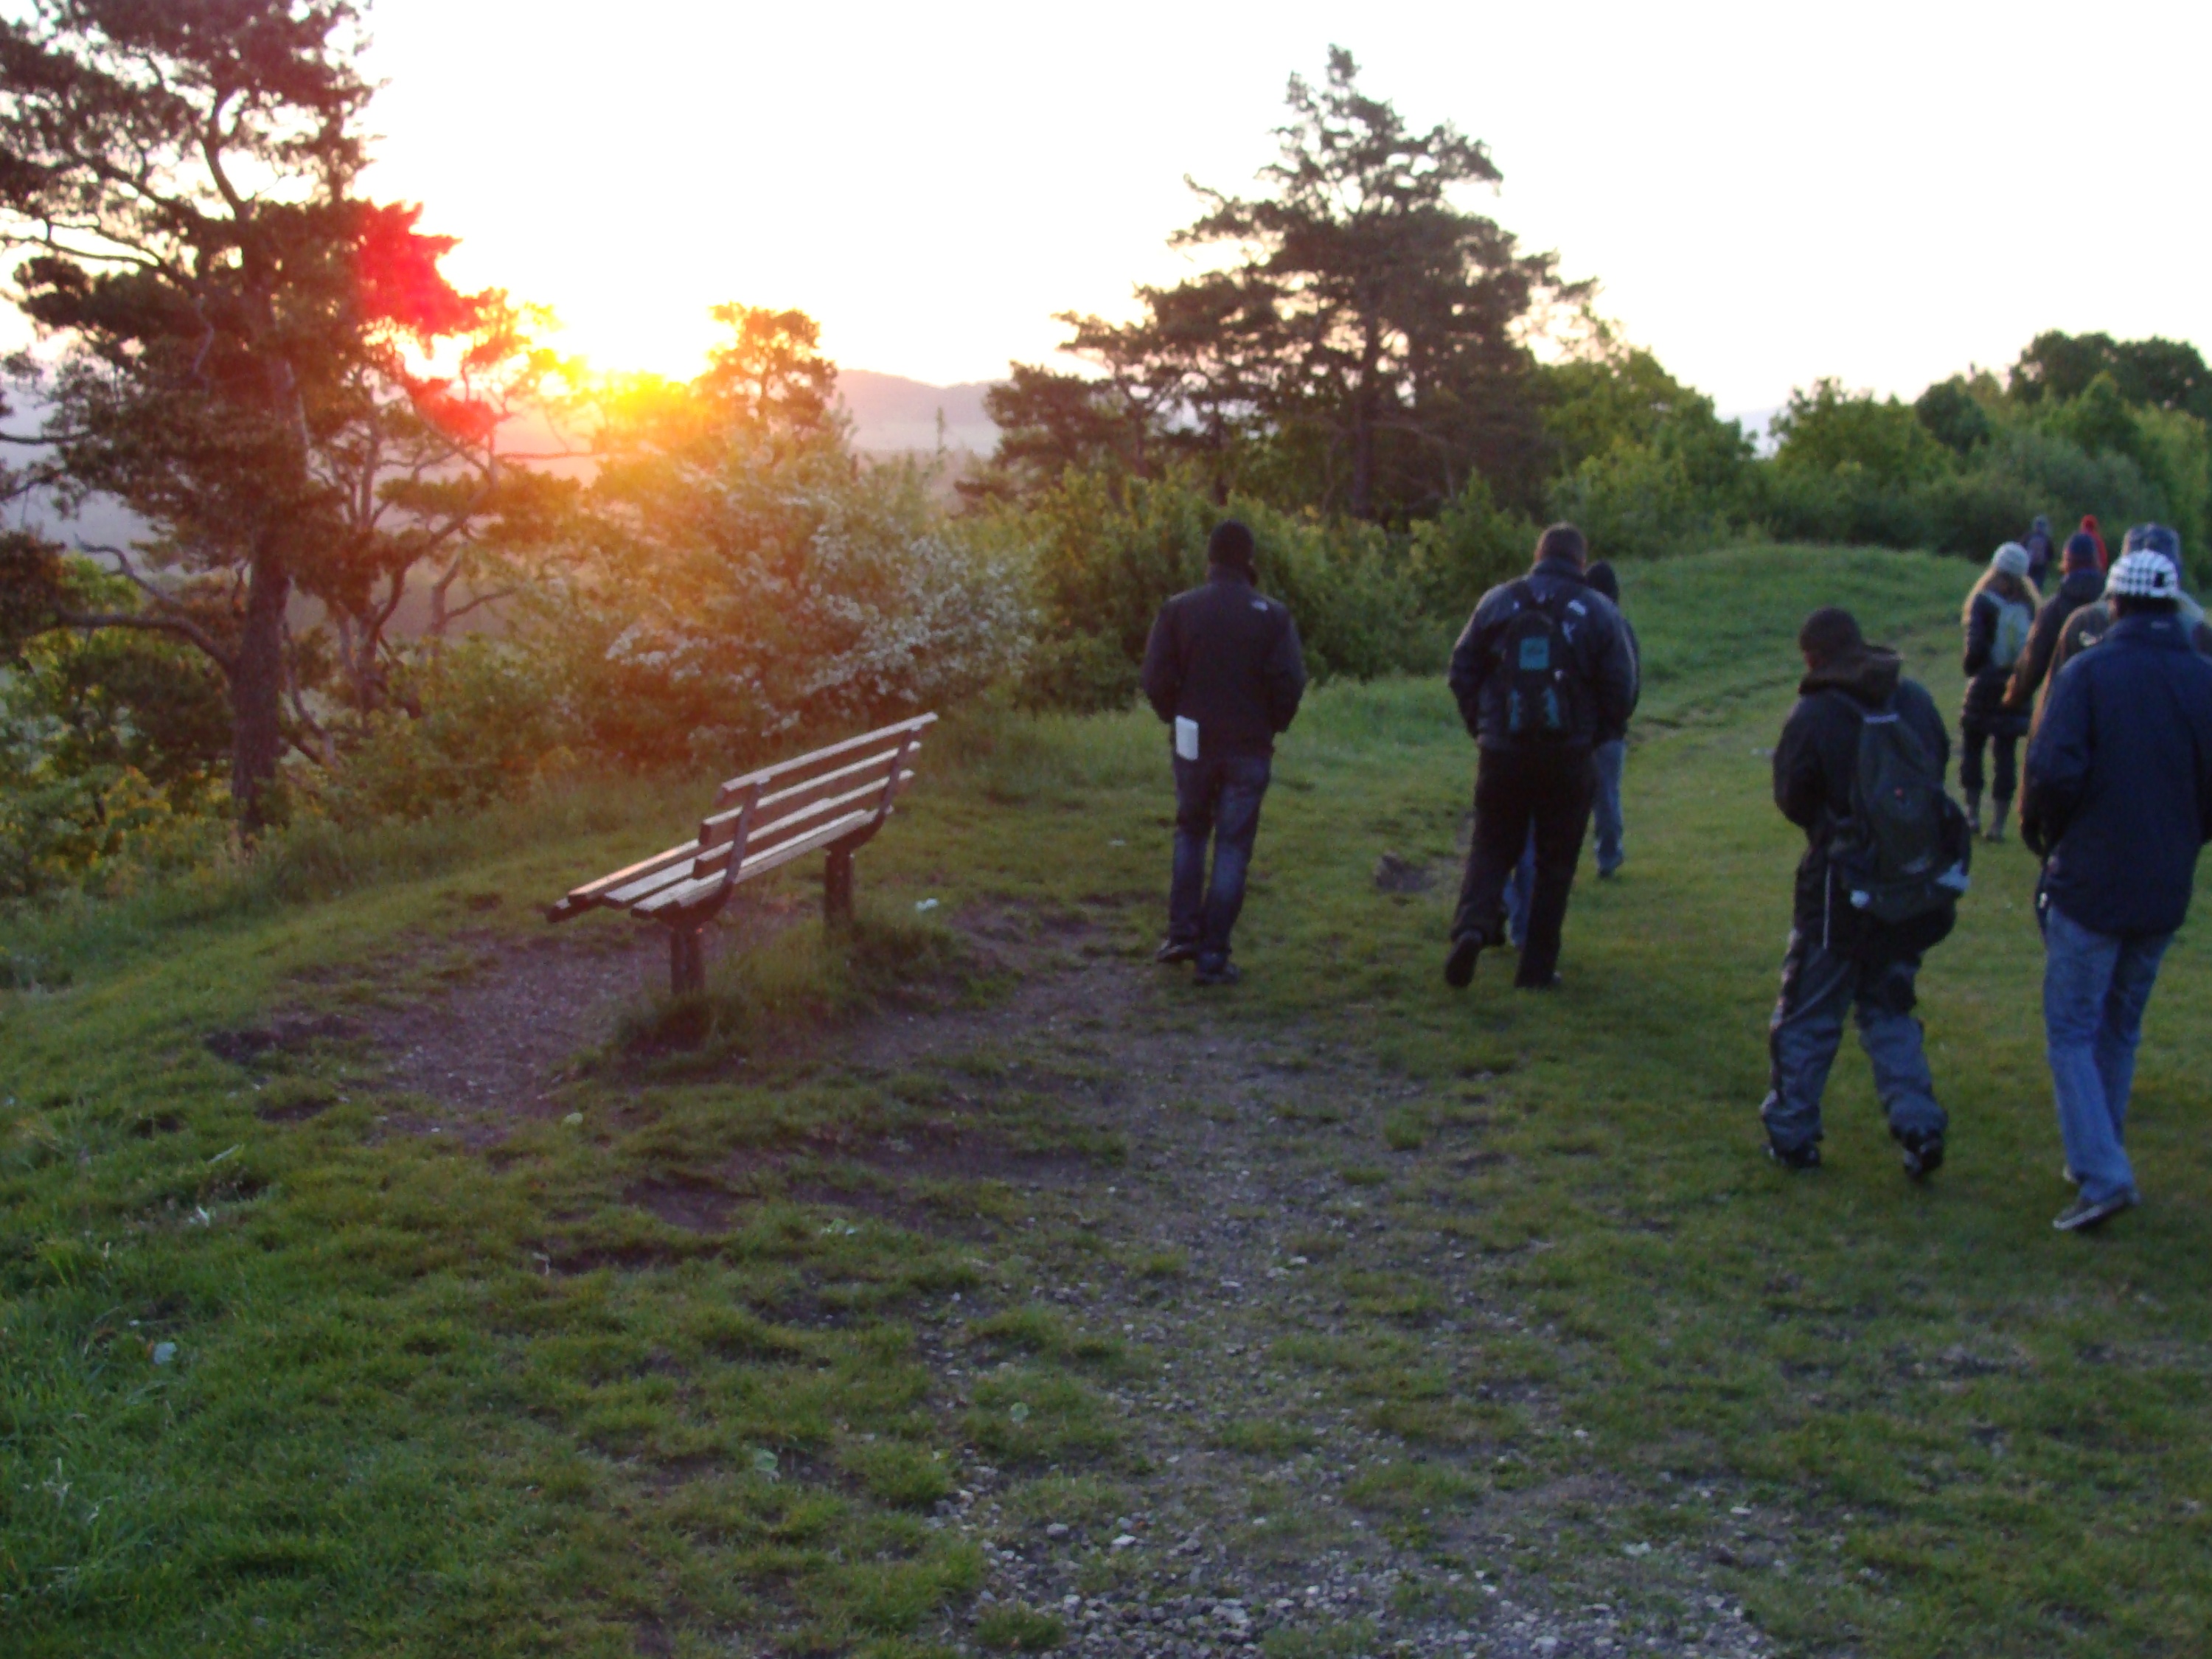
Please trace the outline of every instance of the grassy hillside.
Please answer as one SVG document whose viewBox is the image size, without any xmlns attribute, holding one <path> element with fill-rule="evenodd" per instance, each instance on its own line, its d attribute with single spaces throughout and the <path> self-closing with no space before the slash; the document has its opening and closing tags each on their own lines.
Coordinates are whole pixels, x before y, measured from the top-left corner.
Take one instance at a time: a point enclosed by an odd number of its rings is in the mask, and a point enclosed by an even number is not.
<svg viewBox="0 0 2212 1659">
<path fill-rule="evenodd" d="M 2142 1050 L 2131 1143 L 2148 1203 L 2093 1240 L 2053 1235 L 2061 1155 L 2041 1060 L 2031 859 L 1985 848 L 1960 928 L 1923 977 L 1932 1060 L 1954 1125 L 1950 1164 L 1925 1188 L 1903 1180 L 1850 1044 L 1830 1086 L 1827 1168 L 1790 1178 L 1765 1162 L 1755 1115 L 1797 839 L 1768 803 L 1766 753 L 1792 693 L 1795 622 L 1816 603 L 1846 602 L 1954 708 L 1960 563 L 1867 551 L 1745 549 L 1623 572 L 1649 685 L 1627 781 L 1628 867 L 1577 892 L 1559 996 L 1516 997 L 1496 960 L 1458 997 L 1437 976 L 1472 754 L 1440 684 L 1402 682 L 1321 691 L 1279 755 L 1231 992 L 1204 998 L 1144 959 L 1158 932 L 1169 806 L 1160 739 L 1149 720 L 968 720 L 933 748 L 910 809 L 860 860 L 866 917 L 850 952 L 824 947 L 795 877 L 719 945 L 708 1043 L 675 1048 L 626 921 L 592 917 L 548 942 L 532 906 L 680 832 L 696 792 L 610 787 L 489 821 L 300 848 L 284 863 L 97 912 L 18 922 L 0 1004 L 0 1620 L 16 1654 L 920 1652 L 987 1646 L 1195 1652 L 1254 1638 L 1275 1658 L 1388 1650 L 1590 1651 L 2186 1655 L 2212 1624 L 2212 1298 L 2204 1285 L 2212 1166 L 2199 1124 L 2212 963 L 2194 925 L 2169 955 Z M 491 1048 L 575 1028 L 561 1074 L 480 1098 L 454 1083 Z M 1437 871 L 1425 892 L 1378 891 L 1383 851 Z"/>
</svg>

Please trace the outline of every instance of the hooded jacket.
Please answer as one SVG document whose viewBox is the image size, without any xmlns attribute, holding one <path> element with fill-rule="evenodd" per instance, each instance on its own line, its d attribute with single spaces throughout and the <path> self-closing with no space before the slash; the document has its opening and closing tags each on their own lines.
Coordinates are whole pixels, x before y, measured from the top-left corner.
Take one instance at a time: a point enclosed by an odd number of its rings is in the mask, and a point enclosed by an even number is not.
<svg viewBox="0 0 2212 1659">
<path fill-rule="evenodd" d="M 1578 694 L 1574 699 L 1575 725 L 1562 748 L 1586 752 L 1595 744 L 1623 737 L 1638 696 L 1638 667 L 1622 617 L 1612 603 L 1586 584 L 1581 567 L 1568 559 L 1540 560 L 1527 576 L 1494 587 L 1483 596 L 1454 648 L 1447 678 L 1468 729 L 1484 750 L 1507 752 L 1534 745 L 1508 732 L 1508 695 L 1511 676 L 1501 668 L 1504 631 L 1524 605 L 1522 582 L 1540 603 L 1564 605 L 1561 618 Z"/>
<path fill-rule="evenodd" d="M 1288 729 L 1297 712 L 1306 679 L 1297 627 L 1285 605 L 1260 593 L 1249 577 L 1231 565 L 1210 566 L 1206 583 L 1169 599 L 1153 624 L 1141 673 L 1144 693 L 1162 722 L 1184 717 L 1198 723 L 1200 756 L 1272 755 L 1273 737 Z"/>
<path fill-rule="evenodd" d="M 2106 576 L 2094 568 L 2068 570 L 2057 591 L 2039 609 L 2027 643 L 2012 672 L 2004 699 L 2006 708 L 2016 714 L 2027 712 L 2051 673 L 2060 636 L 2069 617 L 2081 607 L 2094 603 L 2101 596 Z"/>
<path fill-rule="evenodd" d="M 1844 902 L 1832 902 L 1829 846 L 1839 822 L 1849 819 L 1863 716 L 1891 705 L 1942 769 L 1948 769 L 1950 745 L 1944 721 L 1926 688 L 1901 676 L 1901 660 L 1893 651 L 1865 646 L 1803 676 L 1799 699 L 1784 724 L 1772 761 L 1774 799 L 1783 815 L 1806 832 L 1807 848 L 1797 870 L 1792 925 L 1801 933 L 1837 950 L 1854 948 L 1872 927 Z"/>
<path fill-rule="evenodd" d="M 2212 835 L 2212 664 L 2193 648 L 2179 617 L 2140 614 L 2114 623 L 2100 643 L 2054 675 L 2048 704 L 2027 754 L 2021 812 L 2022 840 L 2045 856 L 2039 899 L 2093 933 L 2125 938 L 2169 934 L 2188 914 L 2197 852 Z"/>
</svg>

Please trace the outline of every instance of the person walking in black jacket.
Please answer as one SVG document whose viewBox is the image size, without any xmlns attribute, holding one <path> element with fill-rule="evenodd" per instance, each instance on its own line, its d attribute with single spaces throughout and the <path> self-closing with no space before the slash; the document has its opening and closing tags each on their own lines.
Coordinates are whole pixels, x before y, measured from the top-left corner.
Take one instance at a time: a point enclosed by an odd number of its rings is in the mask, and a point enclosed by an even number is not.
<svg viewBox="0 0 2212 1659">
<path fill-rule="evenodd" d="M 2061 632 L 2074 612 L 2100 599 L 2106 579 L 2098 541 L 2086 531 L 2075 533 L 2065 544 L 2061 585 L 2039 610 L 2027 641 L 2008 679 L 2003 707 L 2015 715 L 2028 715 L 2037 706 L 2038 696 L 2051 672 Z"/>
<path fill-rule="evenodd" d="M 2074 1200 L 2054 1221 L 2062 1231 L 2093 1228 L 2140 1201 L 2123 1141 L 2142 1022 L 2165 951 L 2188 914 L 2199 850 L 2212 836 L 2212 664 L 2195 649 L 2178 611 L 2179 569 L 2163 554 L 2138 547 L 2114 563 L 2107 592 L 2114 621 L 2101 640 L 2057 672 L 2027 760 L 2021 836 L 2045 860 L 2037 903 L 2047 953 L 2044 998 L 2047 1052 Z"/>
<path fill-rule="evenodd" d="M 1480 951 L 1504 941 L 1504 890 L 1533 827 L 1536 854 L 1534 887 L 1515 985 L 1546 990 L 1556 986 L 1561 931 L 1595 787 L 1592 750 L 1624 732 L 1637 696 L 1637 668 L 1618 610 L 1584 580 L 1586 543 L 1576 526 L 1559 523 L 1542 532 L 1530 574 L 1485 593 L 1454 649 L 1448 679 L 1467 727 L 1479 744 L 1474 830 L 1443 976 L 1455 988 L 1470 983 Z"/>
<path fill-rule="evenodd" d="M 1954 903 L 1903 924 L 1885 924 L 1856 908 L 1830 854 L 1839 830 L 1851 820 L 1863 729 L 1870 717 L 1893 715 L 1920 744 L 1936 780 L 1948 763 L 1948 740 L 1943 720 L 1926 689 L 1903 676 L 1897 654 L 1867 644 L 1850 612 L 1829 606 L 1811 613 L 1798 635 L 1807 671 L 1773 756 L 1773 793 L 1781 812 L 1806 833 L 1807 847 L 1796 872 L 1791 929 L 1770 1030 L 1771 1086 L 1760 1111 L 1772 1158 L 1789 1169 L 1810 1169 L 1820 1164 L 1821 1100 L 1848 1010 L 1853 1011 L 1893 1137 L 1903 1146 L 1905 1171 L 1917 1178 L 1932 1172 L 1942 1162 L 1948 1117 L 1936 1098 L 1916 1008 L 1916 980 L 1924 951 L 1948 933 L 1955 918 Z M 1956 854 L 1962 867 L 1968 848 L 1963 823 L 1958 823 Z"/>
<path fill-rule="evenodd" d="M 1209 538 L 1207 582 L 1167 601 L 1152 627 L 1142 672 L 1143 690 L 1160 720 L 1172 726 L 1176 808 L 1168 937 L 1155 956 L 1162 963 L 1195 960 L 1197 984 L 1210 986 L 1233 982 L 1238 975 L 1231 957 L 1231 935 L 1241 909 L 1263 798 L 1270 779 L 1273 739 L 1293 723 L 1304 688 L 1305 674 L 1296 624 L 1285 605 L 1258 592 L 1255 541 L 1249 527 L 1232 519 L 1218 525 Z M 1211 881 L 1206 867 L 1209 836 L 1213 843 Z"/>
<path fill-rule="evenodd" d="M 2016 788 L 2016 745 L 2027 732 L 2027 714 L 2008 706 L 2008 688 L 2013 669 L 2027 647 L 2036 618 L 2039 595 L 2028 578 L 2028 554 L 2019 544 L 2008 542 L 1998 550 L 1968 597 L 1960 619 L 1965 637 L 1963 670 L 1967 678 L 1960 721 L 1962 752 L 1960 775 L 1967 815 L 1977 834 L 1984 833 L 1981 812 L 1984 749 L 1994 749 L 1996 765 L 1988 839 L 2001 842 Z"/>
</svg>

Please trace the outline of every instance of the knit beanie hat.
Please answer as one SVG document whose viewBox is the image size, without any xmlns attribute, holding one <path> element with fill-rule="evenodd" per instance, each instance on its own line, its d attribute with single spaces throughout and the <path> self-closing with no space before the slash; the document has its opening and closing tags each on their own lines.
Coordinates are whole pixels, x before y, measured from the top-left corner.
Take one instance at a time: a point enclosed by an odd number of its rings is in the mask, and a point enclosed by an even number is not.
<svg viewBox="0 0 2212 1659">
<path fill-rule="evenodd" d="M 2094 537 L 2085 532 L 2077 532 L 2068 539 L 2063 550 L 2063 568 L 2069 572 L 2095 569 L 2098 559 L 2098 544 Z"/>
<path fill-rule="evenodd" d="M 1990 562 L 1990 568 L 1994 571 L 2017 578 L 2025 578 L 2029 572 L 2031 562 L 2030 556 L 2025 547 L 2015 542 L 2007 542 L 1996 551 Z"/>
<path fill-rule="evenodd" d="M 2139 550 L 2124 554 L 2112 567 L 2106 586 L 2106 595 L 2148 599 L 2175 599 L 2180 592 L 2179 572 L 2173 562 L 2160 552 Z"/>
</svg>

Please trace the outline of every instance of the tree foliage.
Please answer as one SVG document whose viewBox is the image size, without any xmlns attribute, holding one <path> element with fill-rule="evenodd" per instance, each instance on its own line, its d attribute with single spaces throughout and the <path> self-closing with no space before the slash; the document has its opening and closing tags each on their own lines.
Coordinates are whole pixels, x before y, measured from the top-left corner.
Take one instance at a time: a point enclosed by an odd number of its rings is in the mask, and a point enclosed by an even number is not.
<svg viewBox="0 0 2212 1659">
<path fill-rule="evenodd" d="M 150 531 L 140 547 L 105 551 L 137 587 L 136 603 L 97 611 L 52 611 L 50 624 L 159 632 L 191 642 L 225 677 L 231 711 L 231 789 L 249 833 L 260 821 L 285 743 L 313 740 L 300 654 L 288 640 L 295 594 L 319 599 L 352 626 L 341 633 L 357 698 L 375 699 L 382 635 L 409 573 L 498 511 L 504 477 L 490 447 L 501 400 L 478 394 L 524 353 L 513 314 L 495 296 L 461 295 L 439 271 L 452 240 L 422 234 L 415 208 L 367 201 L 356 190 L 366 158 L 362 118 L 373 89 L 357 71 L 360 18 L 350 0 L 41 0 L 0 25 L 0 236 L 22 253 L 17 303 L 62 354 L 40 390 L 46 454 L 15 483 L 49 488 L 64 507 L 103 495 L 133 513 Z M 431 346 L 458 341 L 452 373 L 422 368 Z"/>
<path fill-rule="evenodd" d="M 1521 333 L 1540 307 L 1581 301 L 1588 289 L 1560 282 L 1553 255 L 1527 255 L 1496 222 L 1459 204 L 1467 188 L 1494 186 L 1501 177 L 1485 146 L 1447 123 L 1417 131 L 1390 104 L 1361 91 L 1352 56 L 1334 47 L 1322 84 L 1291 76 L 1278 161 L 1261 172 L 1262 194 L 1239 196 L 1194 185 L 1205 211 L 1172 240 L 1176 247 L 1226 250 L 1233 263 L 1170 287 L 1139 288 L 1140 317 L 1127 325 L 1066 313 L 1067 350 L 1093 371 L 1081 377 L 1020 364 L 990 406 L 1009 437 L 1000 459 L 1034 486 L 1061 467 L 1108 459 L 1152 477 L 1196 459 L 1218 497 L 1267 467 L 1248 453 L 1255 445 L 1285 454 L 1306 502 L 1363 518 L 1400 521 L 1454 497 L 1474 472 L 1510 496 L 1539 497 L 1545 449 L 1533 362 Z"/>
</svg>

